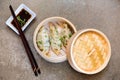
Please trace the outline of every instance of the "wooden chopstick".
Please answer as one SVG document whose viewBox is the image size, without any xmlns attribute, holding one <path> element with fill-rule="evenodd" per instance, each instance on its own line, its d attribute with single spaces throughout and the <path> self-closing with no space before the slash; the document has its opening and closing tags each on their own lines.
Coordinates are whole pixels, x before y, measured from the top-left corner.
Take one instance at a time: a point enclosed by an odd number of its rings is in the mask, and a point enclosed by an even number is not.
<svg viewBox="0 0 120 80">
<path fill-rule="evenodd" d="M 21 26 L 18 21 L 16 17 L 13 9 L 11 5 L 9 7 L 12 15 L 14 19 L 16 25 L 15 26 L 17 29 L 19 33 L 19 37 L 20 36 L 25 48 L 27 54 L 31 64 L 31 66 L 36 77 L 37 75 L 38 77 L 38 72 L 40 75 L 41 71 L 40 73 L 40 68 L 39 68 L 35 59 L 30 48 L 25 36 L 21 28 Z"/>
</svg>

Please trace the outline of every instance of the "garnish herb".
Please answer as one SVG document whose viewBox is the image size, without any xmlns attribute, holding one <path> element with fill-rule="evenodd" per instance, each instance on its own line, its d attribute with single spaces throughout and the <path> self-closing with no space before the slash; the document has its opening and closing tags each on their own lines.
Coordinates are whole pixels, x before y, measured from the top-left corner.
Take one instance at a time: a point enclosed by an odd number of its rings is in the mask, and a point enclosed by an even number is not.
<svg viewBox="0 0 120 80">
<path fill-rule="evenodd" d="M 18 20 L 21 26 L 23 26 L 25 23 L 26 19 L 22 20 L 20 16 L 17 16 L 17 20 Z"/>
</svg>

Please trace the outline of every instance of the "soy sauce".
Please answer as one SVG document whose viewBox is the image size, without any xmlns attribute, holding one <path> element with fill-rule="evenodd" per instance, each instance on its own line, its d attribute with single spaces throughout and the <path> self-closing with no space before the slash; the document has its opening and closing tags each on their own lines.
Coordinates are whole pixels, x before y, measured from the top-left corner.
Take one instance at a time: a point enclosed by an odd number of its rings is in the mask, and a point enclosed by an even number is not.
<svg viewBox="0 0 120 80">
<path fill-rule="evenodd" d="M 31 14 L 29 13 L 24 9 L 23 9 L 18 13 L 17 18 L 18 21 L 22 28 L 26 23 L 31 17 Z M 15 22 L 14 21 L 14 20 L 11 22 L 13 26 L 16 26 Z"/>
</svg>

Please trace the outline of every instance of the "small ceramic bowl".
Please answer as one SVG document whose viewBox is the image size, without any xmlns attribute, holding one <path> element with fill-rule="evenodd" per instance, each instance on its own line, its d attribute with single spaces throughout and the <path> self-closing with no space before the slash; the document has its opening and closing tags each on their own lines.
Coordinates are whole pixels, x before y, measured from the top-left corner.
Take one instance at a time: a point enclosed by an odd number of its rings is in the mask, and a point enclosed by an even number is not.
<svg viewBox="0 0 120 80">
<path fill-rule="evenodd" d="M 54 55 L 54 52 L 50 53 L 53 55 L 49 57 L 42 53 L 40 49 L 38 48 L 37 41 L 37 35 L 40 29 L 43 25 L 46 25 L 50 22 L 54 22 L 52 23 L 56 22 L 63 21 L 67 23 L 72 30 L 73 34 L 74 33 L 76 32 L 76 28 L 75 27 L 71 22 L 64 18 L 60 17 L 52 17 L 48 18 L 44 20 L 41 22 L 40 23 L 36 28 L 34 32 L 33 40 L 34 46 L 37 51 L 41 57 L 45 59 L 45 60 L 49 62 L 56 63 L 62 62 L 67 60 L 66 55 L 66 49 L 61 56 L 58 56 Z M 48 28 L 49 28 L 49 26 L 45 26 Z"/>
<path fill-rule="evenodd" d="M 101 31 L 94 29 L 83 29 L 85 30 L 81 30 L 74 34 L 70 40 L 69 41 L 67 48 L 67 52 L 68 60 L 70 64 L 72 67 L 73 68 L 77 71 L 81 73 L 88 74 L 95 74 L 103 70 L 107 65 L 110 59 L 111 55 L 111 47 L 110 43 L 108 39 Z"/>
<path fill-rule="evenodd" d="M 36 16 L 36 14 L 29 8 L 24 4 L 21 4 L 17 9 L 15 12 L 16 15 L 18 15 L 22 9 L 26 10 L 31 16 L 29 20 L 23 25 L 25 26 L 22 26 L 22 31 L 24 31 L 33 20 Z M 13 17 L 11 15 L 7 21 L 6 22 L 6 26 L 7 24 L 9 28 L 10 27 L 13 31 L 19 35 L 19 32 L 18 31 L 12 23 L 13 19 Z"/>
</svg>

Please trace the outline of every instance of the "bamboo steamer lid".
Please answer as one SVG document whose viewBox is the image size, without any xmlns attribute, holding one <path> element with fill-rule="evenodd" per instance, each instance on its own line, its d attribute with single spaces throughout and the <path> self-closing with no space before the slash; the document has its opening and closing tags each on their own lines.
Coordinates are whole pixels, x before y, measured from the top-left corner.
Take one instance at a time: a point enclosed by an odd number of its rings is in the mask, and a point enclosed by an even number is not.
<svg viewBox="0 0 120 80">
<path fill-rule="evenodd" d="M 83 29 L 85 30 L 81 30 L 74 34 L 70 40 L 68 44 L 70 44 L 67 47 L 67 52 L 68 60 L 70 64 L 76 71 L 87 74 L 94 74 L 99 72 L 103 70 L 107 65 L 111 56 L 111 48 L 110 43 L 108 39 L 105 35 L 105 34 L 98 30 L 94 29 Z"/>
</svg>

